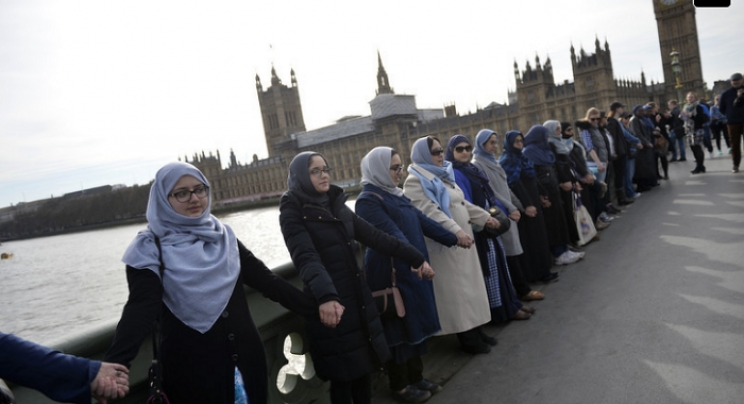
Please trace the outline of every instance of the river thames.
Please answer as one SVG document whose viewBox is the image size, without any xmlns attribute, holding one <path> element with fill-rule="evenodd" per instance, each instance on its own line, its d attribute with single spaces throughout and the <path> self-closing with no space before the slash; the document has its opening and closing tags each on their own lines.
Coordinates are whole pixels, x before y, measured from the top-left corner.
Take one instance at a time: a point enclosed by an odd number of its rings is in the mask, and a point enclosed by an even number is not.
<svg viewBox="0 0 744 404">
<path fill-rule="evenodd" d="M 123 253 L 138 231 L 146 228 L 146 223 L 99 230 L 25 240 L 7 242 L 0 246 L 0 251 L 15 254 L 11 259 L 0 261 L 0 277 L 2 284 L 0 295 L 0 331 L 17 335 L 47 345 L 85 331 L 117 322 L 128 296 L 125 267 L 121 260 Z M 271 269 L 290 260 L 279 226 L 279 206 L 274 206 L 229 214 L 218 217 L 226 224 L 231 226 L 240 240 Z"/>
</svg>

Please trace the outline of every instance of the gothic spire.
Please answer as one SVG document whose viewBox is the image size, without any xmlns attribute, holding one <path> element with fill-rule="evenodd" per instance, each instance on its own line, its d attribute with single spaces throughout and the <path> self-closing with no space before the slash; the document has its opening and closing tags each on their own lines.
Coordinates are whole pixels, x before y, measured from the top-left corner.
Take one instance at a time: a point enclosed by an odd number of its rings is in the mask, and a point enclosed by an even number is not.
<svg viewBox="0 0 744 404">
<path fill-rule="evenodd" d="M 394 92 L 390 85 L 387 74 L 384 68 L 381 58 L 379 50 L 378 51 L 378 70 L 377 79 L 378 85 L 377 94 L 394 94 Z"/>
</svg>

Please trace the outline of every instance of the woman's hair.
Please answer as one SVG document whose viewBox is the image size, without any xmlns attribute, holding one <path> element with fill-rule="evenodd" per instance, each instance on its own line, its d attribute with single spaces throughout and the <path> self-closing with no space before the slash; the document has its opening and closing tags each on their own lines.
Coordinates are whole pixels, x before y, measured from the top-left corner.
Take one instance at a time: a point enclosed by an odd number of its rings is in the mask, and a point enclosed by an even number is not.
<svg viewBox="0 0 744 404">
<path fill-rule="evenodd" d="M 658 105 L 654 102 L 648 102 L 646 105 L 650 106 L 652 108 L 656 108 Z"/>
<path fill-rule="evenodd" d="M 561 127 L 561 133 L 564 134 L 567 129 L 572 127 L 571 123 L 567 122 L 562 122 L 560 123 Z"/>
<path fill-rule="evenodd" d="M 433 145 L 433 141 L 435 141 L 435 140 L 441 144 L 441 141 L 437 138 L 433 136 L 427 136 L 427 145 L 430 151 Z"/>
<path fill-rule="evenodd" d="M 698 98 L 696 93 L 691 91 L 691 92 L 688 93 L 687 96 L 692 95 L 694 96 L 697 101 L 697 97 Z"/>
<path fill-rule="evenodd" d="M 607 117 L 607 113 L 604 111 L 600 111 L 600 118 L 605 118 Z"/>
<path fill-rule="evenodd" d="M 391 160 L 393 156 L 394 158 L 394 156 L 399 154 L 396 150 L 391 148 Z"/>
<path fill-rule="evenodd" d="M 319 156 L 323 159 L 324 163 L 327 167 L 328 164 L 327 161 L 324 156 L 319 153 L 314 153 L 316 154 L 312 154 L 308 160 L 308 169 L 312 163 L 313 157 L 318 156 Z"/>
<path fill-rule="evenodd" d="M 600 112 L 597 108 L 593 107 L 592 107 L 587 110 L 584 120 L 585 119 L 587 122 L 591 116 L 600 114 Z"/>
</svg>

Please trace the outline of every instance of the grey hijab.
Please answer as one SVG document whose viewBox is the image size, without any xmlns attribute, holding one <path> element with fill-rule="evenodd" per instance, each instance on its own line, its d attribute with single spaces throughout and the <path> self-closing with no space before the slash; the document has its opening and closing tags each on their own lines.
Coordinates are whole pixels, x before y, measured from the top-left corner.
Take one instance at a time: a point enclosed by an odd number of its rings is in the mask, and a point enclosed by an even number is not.
<svg viewBox="0 0 744 404">
<path fill-rule="evenodd" d="M 376 147 L 369 152 L 361 161 L 361 169 L 362 173 L 361 186 L 369 184 L 373 185 L 387 192 L 399 197 L 403 195 L 403 190 L 396 185 L 392 180 L 389 174 L 389 169 L 392 157 L 392 148 L 388 147 Z"/>
<path fill-rule="evenodd" d="M 163 286 L 163 301 L 175 316 L 189 327 L 201 333 L 206 333 L 214 324 L 226 306 L 232 294 L 240 272 L 240 262 L 237 240 L 231 228 L 223 224 L 210 213 L 211 200 L 201 216 L 193 218 L 177 214 L 169 202 L 168 195 L 182 176 L 190 175 L 209 187 L 208 181 L 198 169 L 190 164 L 177 162 L 168 164 L 159 170 L 152 185 L 146 213 L 148 228 L 137 235 L 125 252 L 122 261 L 133 268 L 150 270 L 160 277 L 159 269 L 160 265 L 159 252 L 154 240 L 156 235 L 160 240 L 164 265 Z"/>
<path fill-rule="evenodd" d="M 549 130 L 549 134 L 548 139 L 549 143 L 555 147 L 558 154 L 566 155 L 570 153 L 571 149 L 563 142 L 560 134 L 556 135 L 557 130 L 561 128 L 560 122 L 556 120 L 547 120 L 543 125 Z"/>
</svg>

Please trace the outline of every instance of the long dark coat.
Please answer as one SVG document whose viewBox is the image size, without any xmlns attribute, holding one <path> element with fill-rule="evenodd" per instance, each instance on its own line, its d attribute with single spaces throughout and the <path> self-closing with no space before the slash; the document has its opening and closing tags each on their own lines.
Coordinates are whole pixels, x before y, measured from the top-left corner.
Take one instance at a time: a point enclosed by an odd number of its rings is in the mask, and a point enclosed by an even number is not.
<svg viewBox="0 0 744 404">
<path fill-rule="evenodd" d="M 558 245 L 569 244 L 569 235 L 561 197 L 557 173 L 553 166 L 539 165 L 534 165 L 538 181 L 546 189 L 551 206 L 543 209 L 548 238 L 548 242 L 551 247 Z"/>
<path fill-rule="evenodd" d="M 402 318 L 395 316 L 381 317 L 386 338 L 397 363 L 404 363 L 413 357 L 423 355 L 426 351 L 425 339 L 441 331 L 432 282 L 428 280 L 419 280 L 417 275 L 411 271 L 408 264 L 399 259 L 395 259 L 396 281 L 406 308 L 406 316 Z M 429 260 L 424 235 L 448 247 L 456 245 L 457 239 L 455 235 L 414 207 L 405 196 L 397 197 L 371 184 L 366 184 L 355 205 L 356 213 L 378 229 L 414 246 Z M 391 286 L 391 257 L 372 248 L 368 248 L 364 260 L 368 284 L 372 290 L 379 290 Z"/>
<path fill-rule="evenodd" d="M 318 376 L 324 379 L 339 381 L 349 381 L 357 379 L 380 367 L 389 360 L 390 355 L 377 311 L 363 272 L 357 261 L 355 240 L 387 254 L 401 258 L 411 266 L 418 267 L 424 263 L 424 257 L 416 248 L 382 232 L 360 218 L 345 205 L 346 198 L 341 188 L 331 185 L 329 192 L 330 210 L 302 200 L 290 190 L 282 196 L 280 204 L 280 223 L 283 235 L 294 265 L 299 271 L 305 285 L 305 292 L 312 296 L 320 304 L 334 300 L 339 301 L 345 308 L 341 321 L 335 328 L 326 327 L 317 319 L 308 319 L 307 328 L 311 353 Z"/>
</svg>

